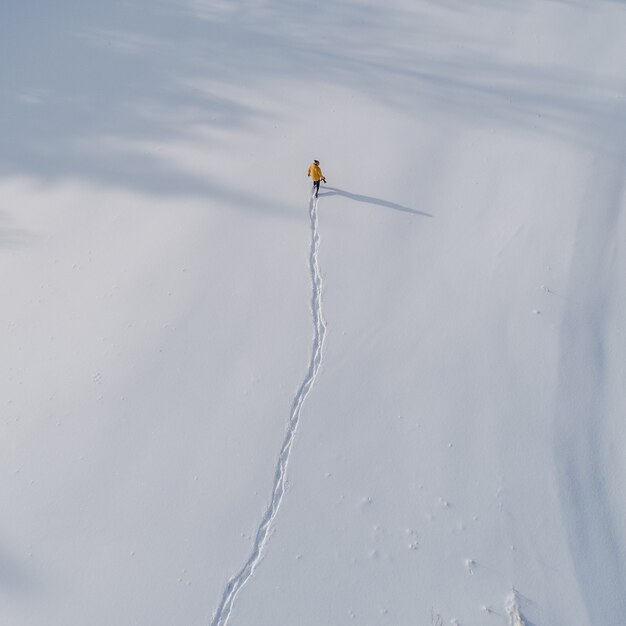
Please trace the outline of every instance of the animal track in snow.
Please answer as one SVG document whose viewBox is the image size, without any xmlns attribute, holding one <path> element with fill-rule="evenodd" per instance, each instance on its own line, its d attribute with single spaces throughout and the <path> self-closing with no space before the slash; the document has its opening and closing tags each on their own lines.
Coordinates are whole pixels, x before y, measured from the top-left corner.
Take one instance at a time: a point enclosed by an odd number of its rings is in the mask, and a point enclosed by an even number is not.
<svg viewBox="0 0 626 626">
<path fill-rule="evenodd" d="M 322 307 L 322 279 L 318 261 L 318 254 L 320 242 L 318 223 L 318 201 L 312 197 L 309 203 L 311 237 L 309 260 L 309 267 L 312 286 L 311 308 L 314 330 L 311 355 L 307 372 L 293 400 L 286 434 L 281 447 L 276 467 L 270 501 L 259 524 L 250 555 L 241 569 L 228 582 L 218 606 L 211 621 L 211 626 L 227 626 L 237 595 L 253 574 L 260 561 L 271 531 L 272 524 L 279 510 L 285 491 L 287 467 L 303 404 L 314 383 L 321 365 L 326 327 Z"/>
</svg>

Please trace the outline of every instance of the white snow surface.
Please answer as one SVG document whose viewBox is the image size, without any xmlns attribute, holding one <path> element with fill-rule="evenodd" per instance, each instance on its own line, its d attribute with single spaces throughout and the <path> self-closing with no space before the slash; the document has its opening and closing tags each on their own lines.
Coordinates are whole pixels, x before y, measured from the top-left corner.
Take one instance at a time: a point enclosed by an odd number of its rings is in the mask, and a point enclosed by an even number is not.
<svg viewBox="0 0 626 626">
<path fill-rule="evenodd" d="M 144 626 L 407 625 L 622 626 L 626 621 L 626 401 L 625 183 L 626 169 L 626 3 L 621 0 L 147 0 L 59 0 L 53 3 L 5 2 L 0 11 L 0 403 L 0 624 L 10 626 Z M 306 168 L 318 158 L 328 182 L 312 206 Z"/>
</svg>

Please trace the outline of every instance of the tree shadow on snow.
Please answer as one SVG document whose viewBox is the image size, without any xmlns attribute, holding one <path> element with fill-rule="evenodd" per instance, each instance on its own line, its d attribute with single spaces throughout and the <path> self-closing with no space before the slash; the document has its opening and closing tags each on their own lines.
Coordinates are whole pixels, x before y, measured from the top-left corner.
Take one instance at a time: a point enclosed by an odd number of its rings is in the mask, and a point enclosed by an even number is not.
<svg viewBox="0 0 626 626">
<path fill-rule="evenodd" d="M 320 197 L 327 197 L 337 195 L 348 198 L 352 200 L 380 206 L 402 212 L 427 217 L 433 217 L 432 214 L 407 207 L 378 198 L 353 193 L 333 187 L 324 187 L 326 191 L 318 193 Z"/>
<path fill-rule="evenodd" d="M 7 225 L 7 219 L 1 211 L 0 213 L 0 249 L 15 249 L 20 248 L 26 245 L 31 237 L 24 229 L 13 228 L 13 227 Z"/>
<path fill-rule="evenodd" d="M 276 128 L 280 121 L 273 113 L 277 101 L 283 102 L 285 80 L 297 90 L 339 86 L 382 103 L 390 111 L 467 123 L 491 130 L 500 125 L 553 136 L 566 142 L 623 158 L 626 114 L 619 97 L 623 92 L 622 81 L 566 65 L 546 65 L 484 54 L 490 46 L 501 45 L 502 33 L 476 34 L 472 24 L 494 14 L 515 24 L 521 9 L 515 0 L 443 1 L 435 11 L 428 3 L 339 3 L 333 0 L 316 2 L 316 19 L 325 26 L 311 38 L 310 4 L 303 0 L 243 0 L 231 3 L 202 0 L 138 0 L 109 3 L 91 1 L 61 0 L 32 8 L 29 3 L 9 3 L 0 22 L 3 58 L 0 68 L 0 177 L 29 176 L 48 183 L 70 178 L 157 195 L 192 196 L 230 202 L 236 206 L 289 213 L 289 208 L 242 195 L 235 184 L 225 184 L 212 169 L 237 133 L 256 133 L 259 128 Z M 353 194 L 352 199 L 404 210 Z M 459 16 L 467 17 L 468 27 L 458 28 Z M 310 68 L 323 68 L 310 83 Z M 182 145 L 191 152 L 181 155 L 175 150 Z"/>
</svg>

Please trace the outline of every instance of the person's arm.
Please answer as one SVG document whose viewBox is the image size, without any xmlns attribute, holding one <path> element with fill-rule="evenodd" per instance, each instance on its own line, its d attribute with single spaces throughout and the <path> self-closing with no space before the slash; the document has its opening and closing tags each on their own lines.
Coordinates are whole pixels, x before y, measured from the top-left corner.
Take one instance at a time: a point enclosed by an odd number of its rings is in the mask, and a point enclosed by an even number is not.
<svg viewBox="0 0 626 626">
<path fill-rule="evenodd" d="M 307 171 L 307 176 L 310 177 L 311 175 L 311 167 L 310 165 Z"/>
</svg>

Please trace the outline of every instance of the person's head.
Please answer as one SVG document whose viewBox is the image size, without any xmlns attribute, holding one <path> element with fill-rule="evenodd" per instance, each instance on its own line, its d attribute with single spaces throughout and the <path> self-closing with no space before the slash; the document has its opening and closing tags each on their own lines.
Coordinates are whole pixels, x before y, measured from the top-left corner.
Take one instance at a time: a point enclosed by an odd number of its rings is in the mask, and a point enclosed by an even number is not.
<svg viewBox="0 0 626 626">
<path fill-rule="evenodd" d="M 319 165 L 319 161 L 318 160 L 314 160 L 314 164 L 317 165 Z"/>
</svg>

